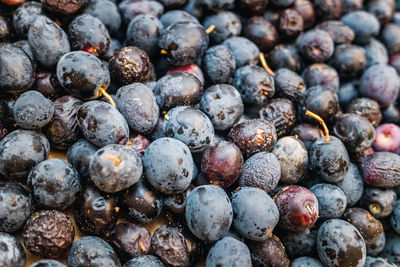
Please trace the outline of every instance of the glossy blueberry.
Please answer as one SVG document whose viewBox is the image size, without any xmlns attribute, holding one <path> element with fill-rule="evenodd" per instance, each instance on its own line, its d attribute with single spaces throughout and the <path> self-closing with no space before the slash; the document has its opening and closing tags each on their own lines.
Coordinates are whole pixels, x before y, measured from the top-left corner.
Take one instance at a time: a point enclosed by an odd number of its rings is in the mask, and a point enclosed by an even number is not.
<svg viewBox="0 0 400 267">
<path fill-rule="evenodd" d="M 322 224 L 317 233 L 317 250 L 320 259 L 325 266 L 348 266 L 363 267 L 366 259 L 366 245 L 359 231 L 349 223 L 338 219 L 331 219 Z"/>
<path fill-rule="evenodd" d="M 93 144 L 101 147 L 110 144 L 125 144 L 129 136 L 129 127 L 124 117 L 110 104 L 99 101 L 87 101 L 78 109 L 78 125 L 85 138 Z"/>
<path fill-rule="evenodd" d="M 78 201 L 75 202 L 74 216 L 76 223 L 80 231 L 86 234 L 90 234 L 99 235 L 103 234 L 108 235 L 110 229 L 117 223 L 119 211 L 118 203 L 118 199 L 115 195 L 111 195 L 101 191 L 96 187 L 92 185 L 88 185 L 83 188 L 79 196 Z"/>
<path fill-rule="evenodd" d="M 111 267 L 120 267 L 120 262 L 117 255 L 113 249 L 108 243 L 101 239 L 97 237 L 91 236 L 85 236 L 76 241 L 73 245 L 68 255 L 67 262 L 68 266 L 80 266 L 85 265 L 100 266 L 105 265 Z"/>
<path fill-rule="evenodd" d="M 0 251 L 0 264 L 3 266 L 10 266 L 21 267 L 25 266 L 26 258 L 26 254 L 23 247 L 19 241 L 13 236 L 6 233 L 0 232 L 0 245 L 2 248 Z"/>
<path fill-rule="evenodd" d="M 311 187 L 310 189 L 314 194 L 318 200 L 319 210 L 319 219 L 322 220 L 337 218 L 341 217 L 345 210 L 347 201 L 344 192 L 337 186 L 329 184 L 318 184 Z"/>
<path fill-rule="evenodd" d="M 277 236 L 271 234 L 267 239 L 261 242 L 252 241 L 248 241 L 247 244 L 249 248 L 251 253 L 251 257 L 253 265 L 258 267 L 265 266 L 290 267 L 290 261 L 286 253 L 285 248 L 282 243 Z"/>
<path fill-rule="evenodd" d="M 381 121 L 382 117 L 382 114 L 379 105 L 376 101 L 369 98 L 356 98 L 347 106 L 346 111 L 348 113 L 354 113 L 362 116 L 369 120 L 370 123 L 375 127 L 379 125 Z"/>
<path fill-rule="evenodd" d="M 172 74 L 168 74 L 159 79 L 156 84 L 153 91 L 156 97 L 157 102 L 161 110 L 167 110 L 174 107 L 184 105 L 193 105 L 197 104 L 200 100 L 203 92 L 203 88 L 200 82 L 194 75 L 187 73 L 174 73 Z"/>
<path fill-rule="evenodd" d="M 33 90 L 31 90 L 26 92 L 19 96 L 14 106 L 13 111 L 13 116 L 16 121 L 18 125 L 25 129 L 38 129 L 44 127 L 52 118 L 54 111 L 54 106 L 52 102 L 46 98 L 40 93 Z"/>
<path fill-rule="evenodd" d="M 243 36 L 247 38 L 256 44 L 261 51 L 268 51 L 274 47 L 278 42 L 278 33 L 274 26 L 264 18 L 260 16 L 256 16 L 248 19 L 245 24 L 243 30 Z"/>
<path fill-rule="evenodd" d="M 242 66 L 248 65 L 252 65 L 258 63 L 260 50 L 259 49 L 253 42 L 246 38 L 237 36 L 236 37 L 232 37 L 225 40 L 222 44 L 223 45 L 227 46 L 233 53 L 233 55 L 235 59 L 237 68 L 244 67 Z"/>
<path fill-rule="evenodd" d="M 110 83 L 110 74 L 106 66 L 97 57 L 86 52 L 79 51 L 75 51 L 66 54 L 58 61 L 56 73 L 58 81 L 63 88 L 72 96 L 76 97 L 83 100 L 90 100 L 98 98 L 101 96 L 100 88 L 106 90 Z"/>
<path fill-rule="evenodd" d="M 221 188 L 214 185 L 204 185 L 195 188 L 190 194 L 187 200 L 185 215 L 187 224 L 192 233 L 197 237 L 202 240 L 210 242 L 220 240 L 227 232 L 232 222 L 232 208 L 231 203 L 227 195 Z"/>
<path fill-rule="evenodd" d="M 0 141 L 0 173 L 11 180 L 25 180 L 32 168 L 42 161 L 46 160 L 48 158 L 50 150 L 50 144 L 44 135 L 33 131 L 25 130 L 15 130 L 9 134 Z"/>
<path fill-rule="evenodd" d="M 0 182 L 0 231 L 5 232 L 13 232 L 21 228 L 30 215 L 32 211 L 33 199 L 29 191 L 25 187 L 18 183 Z"/>
<path fill-rule="evenodd" d="M 303 69 L 304 65 L 300 53 L 295 45 L 285 45 L 281 44 L 276 46 L 269 52 L 268 57 L 268 63 L 272 69 L 276 70 L 282 68 L 286 68 L 291 70 L 295 72 L 299 72 Z"/>
<path fill-rule="evenodd" d="M 132 46 L 127 46 L 115 52 L 113 56 L 109 59 L 109 67 L 110 73 L 112 80 L 122 85 L 126 85 L 131 84 L 135 82 L 140 82 L 145 81 L 150 71 L 150 60 L 146 52 L 138 47 Z"/>
<path fill-rule="evenodd" d="M 366 67 L 367 63 L 366 53 L 364 49 L 360 46 L 345 44 L 337 46 L 331 60 L 331 65 L 337 70 L 339 74 L 342 79 L 347 79 L 360 76 Z"/>
<path fill-rule="evenodd" d="M 211 267 L 218 267 L 216 266 L 225 267 L 248 267 L 252 266 L 251 261 L 250 252 L 247 246 L 243 243 L 231 237 L 226 237 L 215 243 L 215 244 L 210 250 L 208 254 L 206 262 L 206 266 Z"/>
<path fill-rule="evenodd" d="M 29 44 L 32 50 L 33 54 L 39 63 L 45 67 L 49 68 L 53 68 L 57 63 L 62 56 L 67 53 L 71 50 L 69 41 L 67 36 L 63 29 L 58 26 L 55 22 L 44 16 L 38 16 L 33 23 L 29 28 L 28 34 L 28 38 Z"/>
<path fill-rule="evenodd" d="M 143 163 L 147 180 L 158 190 L 165 194 L 171 194 L 183 192 L 190 184 L 193 174 L 193 159 L 189 149 L 184 143 L 176 139 L 166 137 L 155 140 L 147 149 L 143 158 Z"/>
<path fill-rule="evenodd" d="M 155 127 L 157 123 L 159 115 L 159 108 L 157 104 L 156 99 L 152 91 L 146 86 L 142 84 L 138 83 L 134 83 L 129 85 L 122 87 L 117 91 L 116 96 L 116 101 L 117 107 L 126 120 L 131 129 L 139 133 L 148 133 L 152 131 Z"/>
<path fill-rule="evenodd" d="M 277 207 L 269 195 L 259 188 L 243 187 L 233 193 L 232 198 L 232 207 L 234 215 L 233 218 L 233 224 L 238 233 L 248 239 L 256 241 L 263 241 L 269 238 L 279 219 L 279 212 Z"/>
<path fill-rule="evenodd" d="M 131 187 L 123 194 L 122 201 L 123 206 L 127 209 L 129 217 L 130 217 L 139 222 L 144 223 L 148 223 L 154 220 L 160 213 L 162 211 L 164 198 L 162 194 L 154 189 L 143 176 L 136 184 Z"/>
</svg>

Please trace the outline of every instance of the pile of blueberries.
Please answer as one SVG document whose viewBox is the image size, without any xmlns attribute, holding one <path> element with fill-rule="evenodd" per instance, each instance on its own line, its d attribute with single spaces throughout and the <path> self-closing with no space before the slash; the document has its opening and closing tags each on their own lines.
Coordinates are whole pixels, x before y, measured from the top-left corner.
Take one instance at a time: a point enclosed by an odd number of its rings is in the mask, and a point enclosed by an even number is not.
<svg viewBox="0 0 400 267">
<path fill-rule="evenodd" d="M 127 267 L 194 266 L 229 267 L 271 266 L 276 267 L 383 267 L 400 266 L 400 1 L 390 0 L 157 0 L 44 0 L 38 1 L 0 0 L 0 267 L 24 267 L 27 261 L 26 250 L 42 259 L 29 266 L 36 267 L 84 266 Z M 67 160 L 49 157 L 51 151 L 65 152 Z M 161 225 L 151 234 L 150 226 L 161 219 L 168 222 Z M 83 236 L 74 242 L 76 230 Z"/>
</svg>

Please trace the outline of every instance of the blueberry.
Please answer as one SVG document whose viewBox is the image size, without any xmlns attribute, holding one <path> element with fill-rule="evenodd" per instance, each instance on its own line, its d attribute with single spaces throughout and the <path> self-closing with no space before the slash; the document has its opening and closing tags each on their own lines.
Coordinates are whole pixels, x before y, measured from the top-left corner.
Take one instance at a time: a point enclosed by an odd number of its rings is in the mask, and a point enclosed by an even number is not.
<svg viewBox="0 0 400 267">
<path fill-rule="evenodd" d="M 236 37 L 231 37 L 225 40 L 222 44 L 228 47 L 233 53 L 236 63 L 237 69 L 246 65 L 253 65 L 258 63 L 260 50 L 253 42 L 248 39 L 243 37 L 235 36 Z"/>
<path fill-rule="evenodd" d="M 142 174 L 143 168 L 141 159 L 136 152 L 127 146 L 115 144 L 111 144 L 99 149 L 93 156 L 89 165 L 89 169 L 90 177 L 96 186 L 101 190 L 110 193 L 114 193 L 128 188 L 138 182 L 138 181 Z"/>
<path fill-rule="evenodd" d="M 293 102 L 297 102 L 300 95 L 306 90 L 306 86 L 304 80 L 296 73 L 286 68 L 279 68 L 275 73 L 274 80 L 276 92 L 276 96 L 286 98 Z"/>
<path fill-rule="evenodd" d="M 227 130 L 233 126 L 240 118 L 243 113 L 244 108 L 243 106 L 242 99 L 238 91 L 233 86 L 226 84 L 219 84 L 208 88 L 204 93 L 201 100 L 200 104 L 201 110 L 207 114 L 210 118 L 213 124 L 215 130 Z"/>
<path fill-rule="evenodd" d="M 316 230 L 307 228 L 303 231 L 297 232 L 289 232 L 289 231 L 282 235 L 281 240 L 289 256 L 293 257 L 312 256 L 315 254 Z"/>
<path fill-rule="evenodd" d="M 370 42 L 371 38 L 375 37 L 379 33 L 380 29 L 380 25 L 378 21 L 375 16 L 365 11 L 358 10 L 349 13 L 345 15 L 341 19 L 342 23 L 350 27 L 354 31 L 355 35 L 355 42 L 359 44 L 366 44 Z"/>
<path fill-rule="evenodd" d="M 250 252 L 247 246 L 243 243 L 231 237 L 224 237 L 224 238 L 215 243 L 215 244 L 210 250 L 207 257 L 206 264 L 207 267 L 218 267 L 216 266 L 225 267 L 248 267 L 252 266 L 251 261 Z"/>
<path fill-rule="evenodd" d="M 359 201 L 361 197 L 363 192 L 364 186 L 362 179 L 362 177 L 356 165 L 349 163 L 349 168 L 342 181 L 340 181 L 337 185 L 343 192 L 346 196 L 347 203 L 347 207 L 349 207 L 353 206 Z"/>
<path fill-rule="evenodd" d="M 368 245 L 367 246 L 367 254 L 370 256 L 377 257 L 383 250 L 386 243 L 385 233 L 383 232 L 382 232 L 378 239 L 373 243 Z"/>
<path fill-rule="evenodd" d="M 346 197 L 343 191 L 337 186 L 329 184 L 318 184 L 311 187 L 310 189 L 314 194 L 318 200 L 319 210 L 319 219 L 322 220 L 340 218 L 344 212 L 346 208 L 346 204 L 347 202 Z"/>
<path fill-rule="evenodd" d="M 259 110 L 259 114 L 260 118 L 264 119 L 274 124 L 276 129 L 277 134 L 278 138 L 284 136 L 290 133 L 296 122 L 296 112 L 295 105 L 289 100 L 284 98 L 280 99 L 281 98 L 277 98 L 272 100 L 267 106 L 263 107 Z"/>
<path fill-rule="evenodd" d="M 204 241 L 211 242 L 221 239 L 228 231 L 232 222 L 232 208 L 230 200 L 224 191 L 219 187 L 212 185 L 204 185 L 195 188 L 190 194 L 187 200 L 185 216 L 188 227 L 195 236 Z"/>
<path fill-rule="evenodd" d="M 296 10 L 289 8 L 287 8 L 281 13 L 279 23 L 279 30 L 283 39 L 294 39 L 300 35 L 303 30 L 304 26 L 303 18 Z M 279 38 L 275 37 L 276 41 Z M 273 33 L 272 36 L 274 36 Z M 266 49 L 261 49 L 264 50 Z"/>
<path fill-rule="evenodd" d="M 55 22 L 44 16 L 38 16 L 33 23 L 29 28 L 28 34 L 28 38 L 29 44 L 32 50 L 33 54 L 39 63 L 45 67 L 49 68 L 53 68 L 64 54 L 70 52 L 71 48 L 66 34 Z"/>
<path fill-rule="evenodd" d="M 119 209 L 117 196 L 106 193 L 101 191 L 96 187 L 92 185 L 86 185 L 82 190 L 77 201 L 75 202 L 74 217 L 77 225 L 80 231 L 86 234 L 90 234 L 99 235 L 103 234 L 108 235 L 110 230 L 116 223 L 118 219 Z"/>
<path fill-rule="evenodd" d="M 235 13 L 225 10 L 224 10 L 213 15 L 205 16 L 203 24 L 206 29 L 212 25 L 215 25 L 215 29 L 210 35 L 210 40 L 214 43 L 218 44 L 222 42 L 231 37 L 237 36 L 241 34 L 242 28 L 242 24 L 239 16 Z"/>
<path fill-rule="evenodd" d="M 397 266 L 400 264 L 400 253 L 399 248 L 400 240 L 400 236 L 396 234 L 392 233 L 387 235 L 386 244 L 383 251 L 382 251 L 381 255 L 386 258 Z"/>
<path fill-rule="evenodd" d="M 246 186 L 253 187 L 257 187 L 263 190 L 267 193 L 271 191 L 277 186 L 279 181 L 281 177 L 281 167 L 279 162 L 277 158 L 274 154 L 265 152 L 260 152 L 253 155 L 246 160 L 243 166 L 243 170 L 241 175 L 239 179 L 239 184 L 241 187 Z"/>
<path fill-rule="evenodd" d="M 272 69 L 276 70 L 282 68 L 286 68 L 291 70 L 295 72 L 300 72 L 303 68 L 303 61 L 300 55 L 300 53 L 295 45 L 285 45 L 281 44 L 276 46 L 269 52 L 268 57 L 268 62 Z"/>
<path fill-rule="evenodd" d="M 177 10 L 173 9 L 175 10 L 170 10 L 162 14 L 160 18 L 160 22 L 163 24 L 164 28 L 166 28 L 173 24 L 180 22 L 186 22 L 199 23 L 198 19 L 187 12 L 183 10 Z"/>
<path fill-rule="evenodd" d="M 52 119 L 54 112 L 54 106 L 52 102 L 44 97 L 42 94 L 36 91 L 31 90 L 24 93 L 19 97 L 15 103 L 13 111 L 13 115 L 18 125 L 25 129 L 38 129 L 44 127 Z"/>
<path fill-rule="evenodd" d="M 366 52 L 363 48 L 359 46 L 346 44 L 343 44 L 336 47 L 333 55 L 331 61 L 332 66 L 337 70 L 339 74 L 342 79 L 347 79 L 355 77 L 359 77 L 363 72 L 366 67 L 367 63 Z"/>
<path fill-rule="evenodd" d="M 2 78 L 0 81 L 0 87 L 1 91 L 6 92 L 11 92 L 20 93 L 30 89 L 34 82 L 34 68 L 32 62 L 27 54 L 21 49 L 12 45 L 6 44 L 0 46 L 0 75 Z"/>
<path fill-rule="evenodd" d="M 141 177 L 137 183 L 124 192 L 121 203 L 127 210 L 129 217 L 139 222 L 143 223 L 147 223 L 151 222 L 158 217 L 161 212 L 163 207 L 164 197 L 161 193 L 155 190 L 148 182 L 145 177 Z"/>
<path fill-rule="evenodd" d="M 322 136 L 322 132 L 321 129 L 314 125 L 304 123 L 302 124 L 297 124 L 293 129 L 291 135 L 292 135 L 296 138 L 297 138 L 303 142 L 307 149 L 309 149 L 312 143 Z"/>
<path fill-rule="evenodd" d="M 64 209 L 71 205 L 76 200 L 77 196 L 81 189 L 81 186 L 79 180 L 79 176 L 76 170 L 68 163 L 60 159 L 50 159 L 41 162 L 32 169 L 28 177 L 27 181 L 34 196 L 39 205 L 50 208 L 59 209 Z M 57 191 L 53 189 L 57 187 Z"/>
<path fill-rule="evenodd" d="M 66 266 L 62 263 L 56 260 L 39 260 L 32 264 L 30 267 L 63 267 Z"/>
<path fill-rule="evenodd" d="M 166 115 L 163 127 L 164 128 L 164 132 L 168 137 L 172 137 L 181 141 L 193 152 L 202 152 L 213 142 L 214 130 L 212 123 L 208 117 L 202 112 L 194 108 L 185 106 L 179 106 L 181 107 L 176 107 L 170 110 Z"/>
<path fill-rule="evenodd" d="M 292 261 L 291 267 L 323 267 L 324 265 L 317 259 L 309 257 L 299 257 Z"/>
<path fill-rule="evenodd" d="M 53 12 L 64 15 L 71 15 L 75 13 L 89 1 L 85 0 L 79 0 L 75 1 L 71 0 L 63 1 L 62 2 L 51 0 L 44 0 L 42 4 L 42 5 L 48 9 L 52 12 Z"/>
<path fill-rule="evenodd" d="M 137 15 L 129 24 L 127 30 L 127 44 L 143 49 L 149 56 L 154 56 L 159 53 L 158 40 L 162 33 L 164 29 L 164 27 L 160 20 L 158 20 L 155 16 L 149 15 Z"/>
<path fill-rule="evenodd" d="M 89 14 L 94 17 L 99 19 L 107 28 L 110 34 L 117 34 L 121 24 L 121 16 L 118 10 L 116 3 L 108 0 L 94 0 L 89 2 L 87 6 L 83 12 Z"/>
<path fill-rule="evenodd" d="M 101 89 L 106 90 L 110 83 L 110 73 L 104 64 L 97 57 L 86 52 L 79 51 L 76 51 L 65 54 L 58 62 L 56 72 L 58 81 L 63 88 L 73 96 L 83 100 L 89 100 L 99 98 L 101 95 Z"/>
<path fill-rule="evenodd" d="M 398 81 L 396 70 L 392 67 L 382 64 L 378 64 L 372 66 L 365 71 L 361 78 L 360 83 L 360 95 L 371 98 L 375 100 L 379 103 L 381 108 L 385 108 L 393 104 L 399 93 L 399 79 Z"/>
<path fill-rule="evenodd" d="M 234 78 L 234 87 L 239 91 L 242 97 L 243 102 L 247 104 L 258 105 L 266 104 L 270 98 L 274 97 L 275 91 L 275 87 L 273 77 L 266 72 L 262 67 L 256 66 L 251 65 L 242 67 L 236 70 Z"/>
<path fill-rule="evenodd" d="M 252 17 L 247 20 L 244 26 L 243 31 L 243 36 L 249 39 L 255 43 L 261 51 L 268 51 L 272 49 L 278 42 L 278 38 L 279 36 L 277 31 L 272 24 L 262 17 L 256 16 L 258 17 Z M 281 15 L 281 17 L 283 16 L 285 15 Z"/>
<path fill-rule="evenodd" d="M 152 255 L 143 255 L 145 256 L 140 256 L 132 259 L 125 263 L 124 267 L 141 267 L 145 266 L 160 267 L 164 267 L 165 265 L 156 257 Z"/>
<path fill-rule="evenodd" d="M 78 124 L 85 138 L 91 143 L 100 147 L 110 144 L 125 144 L 129 136 L 129 127 L 124 117 L 110 104 L 99 101 L 87 101 L 78 109 Z"/>
<path fill-rule="evenodd" d="M 282 243 L 277 236 L 271 235 L 267 239 L 261 242 L 256 242 L 252 241 L 246 242 L 250 250 L 253 266 L 258 267 L 265 266 L 290 267 L 290 261 L 287 255 L 284 247 Z"/>
<path fill-rule="evenodd" d="M 359 84 L 357 79 L 356 81 L 352 81 L 341 85 L 338 92 L 337 93 L 340 105 L 344 110 L 354 99 L 355 101 L 359 95 L 359 88 L 358 90 Z M 355 112 L 351 112 L 350 110 L 346 112 L 352 113 L 356 113 Z"/>
<path fill-rule="evenodd" d="M 318 29 L 310 30 L 299 37 L 298 42 L 298 46 L 300 51 L 305 58 L 313 62 L 324 62 L 328 60 L 332 55 L 334 51 L 334 44 L 332 39 L 330 35 L 326 32 Z"/>
<path fill-rule="evenodd" d="M 0 221 L 0 231 L 7 232 L 13 232 L 21 228 L 30 215 L 32 211 L 33 205 L 33 199 L 31 194 L 25 187 L 18 183 L 0 182 Z"/>
<path fill-rule="evenodd" d="M 230 49 L 225 46 L 221 45 L 217 45 L 208 49 L 205 54 L 203 63 L 204 69 L 207 75 L 213 83 L 217 84 L 221 84 L 225 83 L 230 84 L 233 82 L 233 78 L 236 67 L 236 62 L 233 53 Z"/>
<path fill-rule="evenodd" d="M 101 239 L 97 237 L 91 236 L 85 236 L 76 241 L 73 245 L 68 255 L 67 262 L 68 266 L 80 266 L 85 265 L 100 266 L 105 265 L 111 267 L 116 267 L 121 266 L 117 255 L 113 249 L 108 243 Z"/>
<path fill-rule="evenodd" d="M 166 194 L 171 194 L 183 192 L 190 184 L 193 174 L 193 159 L 189 149 L 185 144 L 178 140 L 171 138 L 161 138 L 151 143 L 151 144 L 146 151 L 143 159 L 143 163 L 147 180 L 158 190 Z"/>
<path fill-rule="evenodd" d="M 97 18 L 89 14 L 83 14 L 74 18 L 71 22 L 68 27 L 68 33 L 71 46 L 72 50 L 80 50 L 88 52 L 96 56 L 101 56 L 106 53 L 108 49 L 110 41 L 110 37 L 107 29 L 103 23 Z"/>
<path fill-rule="evenodd" d="M 44 258 L 54 258 L 52 259 L 63 257 L 69 250 L 72 246 L 75 234 L 74 227 L 71 219 L 61 212 L 54 210 L 44 210 L 32 214 L 24 226 L 22 235 L 24 242 L 25 248 L 35 255 Z"/>
<path fill-rule="evenodd" d="M 374 258 L 374 257 L 367 256 L 365 264 L 365 267 L 381 266 L 386 267 L 393 267 L 397 266 L 395 264 L 390 262 L 386 259 L 385 258 L 379 257 Z"/>
<path fill-rule="evenodd" d="M 0 173 L 4 176 L 12 180 L 25 180 L 32 168 L 42 161 L 46 160 L 48 158 L 50 150 L 50 144 L 44 135 L 33 131 L 25 130 L 17 130 L 10 133 L 0 141 Z"/>
<path fill-rule="evenodd" d="M 397 167 L 399 163 L 400 156 L 394 153 L 388 152 L 376 152 L 376 153 L 363 157 L 360 169 L 364 182 L 368 185 L 376 187 L 384 188 L 388 188 L 398 186 L 400 183 L 398 172 L 400 171 Z"/>
<path fill-rule="evenodd" d="M 159 79 L 156 84 L 153 91 L 156 97 L 157 102 L 161 110 L 169 109 L 177 106 L 186 105 L 193 105 L 197 104 L 200 100 L 203 92 L 203 88 L 200 82 L 194 75 L 187 73 L 175 73 L 173 74 L 168 74 Z"/>
<path fill-rule="evenodd" d="M 354 266 L 360 267 L 364 266 L 366 258 L 366 245 L 359 231 L 349 223 L 338 219 L 331 219 L 322 224 L 319 229 L 317 235 L 317 249 L 319 257 L 323 264 L 327 266 Z"/>
<path fill-rule="evenodd" d="M 85 139 L 80 139 L 72 145 L 70 147 L 68 150 L 67 155 L 68 162 L 72 165 L 79 174 L 82 184 L 86 184 L 91 182 L 90 178 L 89 169 L 90 160 L 97 150 L 98 148 L 90 143 Z"/>
<path fill-rule="evenodd" d="M 118 109 L 127 121 L 128 125 L 136 132 L 141 133 L 148 133 L 152 131 L 155 127 L 157 123 L 159 115 L 159 108 L 157 104 L 156 99 L 153 93 L 149 88 L 142 84 L 138 83 L 135 83 L 122 87 L 117 91 L 116 96 L 116 103 Z"/>
<path fill-rule="evenodd" d="M 248 239 L 256 241 L 263 241 L 267 240 L 277 224 L 279 219 L 279 212 L 277 207 L 267 193 L 257 188 L 247 187 L 243 187 L 233 193 L 232 198 L 232 206 L 234 215 L 233 218 L 233 224 L 238 233 Z"/>
<path fill-rule="evenodd" d="M 78 126 L 77 118 L 77 114 L 79 107 L 83 104 L 80 100 L 70 96 L 65 96 L 55 100 L 53 103 L 54 105 L 54 113 L 52 118 L 44 129 L 44 131 L 50 142 L 56 148 L 64 150 L 69 148 L 73 144 L 78 141 L 81 136 L 80 130 Z"/>
<path fill-rule="evenodd" d="M 339 75 L 336 69 L 330 66 L 323 63 L 315 63 L 310 65 L 303 71 L 302 76 L 304 81 L 308 88 L 316 86 L 320 86 L 324 88 L 332 91 L 336 93 L 339 89 L 340 82 Z"/>
<path fill-rule="evenodd" d="M 398 40 L 400 36 L 400 26 L 396 24 L 392 23 L 389 23 L 384 26 L 381 33 L 381 39 L 382 41 L 386 46 L 390 55 L 394 55 L 399 53 L 400 51 L 400 41 Z"/>
<path fill-rule="evenodd" d="M 13 16 L 13 25 L 15 30 L 21 38 L 22 37 L 27 37 L 28 32 L 30 25 L 32 25 L 35 20 L 38 16 L 42 14 L 42 7 L 40 3 L 32 1 L 30 1 L 23 4 L 15 10 L 15 12 Z"/>
<path fill-rule="evenodd" d="M 390 221 L 392 228 L 398 233 L 400 233 L 400 201 L 396 201 L 396 203 L 393 210 L 393 213 L 391 214 Z"/>
<path fill-rule="evenodd" d="M 151 243 L 151 235 L 148 229 L 142 226 L 131 223 L 118 223 L 112 230 L 109 238 L 110 242 L 119 256 L 121 260 L 126 261 L 133 258 L 139 257 L 145 255 L 149 251 Z M 127 239 L 130 242 L 126 242 Z"/>
<path fill-rule="evenodd" d="M 271 123 L 265 120 L 259 119 L 255 119 L 237 123 L 232 127 L 228 136 L 229 140 L 235 144 L 240 148 L 242 152 L 245 157 L 249 157 L 254 154 L 261 151 L 268 152 L 272 150 L 277 140 L 277 136 L 275 126 Z"/>
<path fill-rule="evenodd" d="M 362 116 L 369 120 L 370 123 L 375 127 L 379 125 L 381 121 L 382 117 L 382 114 L 379 105 L 376 101 L 369 98 L 356 98 L 348 105 L 347 106 L 346 112 L 349 113 L 354 113 Z"/>
<path fill-rule="evenodd" d="M 374 217 L 379 218 L 385 217 L 390 215 L 394 208 L 396 200 L 396 192 L 392 189 L 382 189 L 370 187 L 366 187 L 360 201 L 360 207 L 361 207 L 369 211 Z"/>
<path fill-rule="evenodd" d="M 198 59 L 202 57 L 208 46 L 209 38 L 202 26 L 197 23 L 189 22 L 179 22 L 171 25 L 163 31 L 159 39 L 158 44 L 160 48 L 166 51 L 166 56 L 167 60 L 171 65 L 178 66 L 182 66 L 196 63 Z M 190 38 L 186 37 L 190 36 Z"/>
<path fill-rule="evenodd" d="M 137 1 L 124 0 L 119 3 L 118 7 L 121 13 L 121 15 L 126 25 L 136 16 L 142 14 L 147 14 L 152 15 L 158 17 L 162 14 L 164 13 L 164 8 L 162 4 L 157 1 L 141 1 L 137 2 Z"/>
<path fill-rule="evenodd" d="M 0 251 L 0 264 L 3 266 L 10 266 L 21 267 L 25 266 L 26 258 L 26 254 L 23 247 L 20 242 L 16 238 L 9 234 L 0 232 L 0 245 L 2 248 Z"/>
<path fill-rule="evenodd" d="M 351 28 L 339 21 L 333 20 L 327 20 L 317 25 L 317 28 L 327 32 L 331 37 L 334 41 L 335 45 L 348 44 L 352 43 L 355 37 L 355 33 L 354 32 Z"/>
<path fill-rule="evenodd" d="M 385 46 L 381 42 L 374 38 L 372 38 L 369 43 L 363 46 L 365 53 L 367 61 L 367 67 L 369 67 L 376 64 L 388 64 L 389 59 L 388 52 Z"/>
</svg>

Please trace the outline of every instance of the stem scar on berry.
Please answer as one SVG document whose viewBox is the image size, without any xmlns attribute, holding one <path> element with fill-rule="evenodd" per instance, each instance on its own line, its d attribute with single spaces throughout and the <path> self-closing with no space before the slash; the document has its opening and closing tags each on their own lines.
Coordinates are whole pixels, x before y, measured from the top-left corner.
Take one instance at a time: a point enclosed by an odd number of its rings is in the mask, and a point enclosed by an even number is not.
<svg viewBox="0 0 400 267">
<path fill-rule="evenodd" d="M 106 91 L 103 87 L 100 87 L 99 90 L 102 95 L 107 98 L 107 99 L 110 103 L 112 105 L 116 108 L 116 104 L 112 98 Z"/>
<path fill-rule="evenodd" d="M 326 137 L 325 142 L 330 142 L 329 132 L 328 128 L 325 123 L 323 119 L 318 115 L 308 110 L 307 110 L 305 114 L 308 116 L 310 116 L 316 119 L 322 126 L 324 130 L 325 134 Z"/>
</svg>

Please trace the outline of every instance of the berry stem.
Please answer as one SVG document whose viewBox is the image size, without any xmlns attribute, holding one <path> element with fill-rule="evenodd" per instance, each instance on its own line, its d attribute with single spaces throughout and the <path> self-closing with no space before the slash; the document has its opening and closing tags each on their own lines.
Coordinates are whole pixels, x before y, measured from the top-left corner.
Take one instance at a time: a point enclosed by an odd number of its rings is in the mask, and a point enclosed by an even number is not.
<svg viewBox="0 0 400 267">
<path fill-rule="evenodd" d="M 101 86 L 99 90 L 102 95 L 107 98 L 107 99 L 110 103 L 112 105 L 116 108 L 116 104 L 112 98 L 106 91 L 103 87 L 102 88 Z"/>
<path fill-rule="evenodd" d="M 262 51 L 259 55 L 259 57 L 261 64 L 266 71 L 272 76 L 274 76 L 275 75 L 273 71 L 271 70 L 266 61 L 265 56 L 263 52 Z"/>
<path fill-rule="evenodd" d="M 212 33 L 215 29 L 216 28 L 215 25 L 211 25 L 204 31 L 208 34 Z"/>
<path fill-rule="evenodd" d="M 325 142 L 330 142 L 329 132 L 328 128 L 325 123 L 323 119 L 318 115 L 308 110 L 307 110 L 305 114 L 308 116 L 310 116 L 316 119 L 322 126 L 324 130 L 326 139 L 325 138 Z"/>
<path fill-rule="evenodd" d="M 167 50 L 161 49 L 160 53 L 163 55 L 165 55 L 169 56 L 170 54 Z"/>
</svg>

